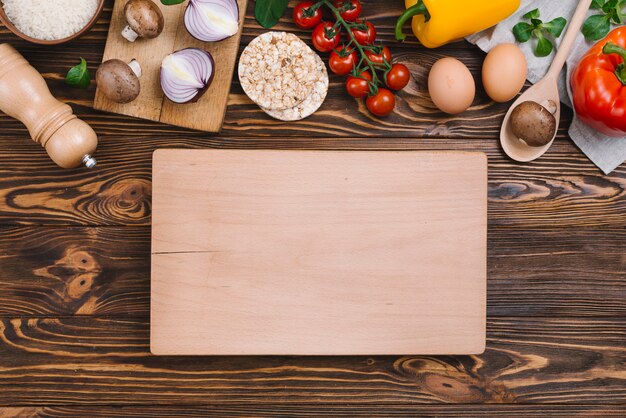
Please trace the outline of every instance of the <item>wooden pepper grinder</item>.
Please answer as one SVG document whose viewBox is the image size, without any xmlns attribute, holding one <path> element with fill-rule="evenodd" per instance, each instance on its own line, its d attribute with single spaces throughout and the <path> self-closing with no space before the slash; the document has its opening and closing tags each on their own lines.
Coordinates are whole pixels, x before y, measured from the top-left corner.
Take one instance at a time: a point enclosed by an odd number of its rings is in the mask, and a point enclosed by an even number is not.
<svg viewBox="0 0 626 418">
<path fill-rule="evenodd" d="M 40 73 L 34 68 L 10 44 L 0 44 L 0 111 L 19 120 L 25 124 L 33 140 L 43 146 L 52 160 L 61 167 L 66 168 L 78 167 L 81 163 L 90 168 L 96 166 L 96 160 L 91 157 L 97 146 L 97 135 L 90 126 L 75 116 L 70 106 L 60 102 L 53 97 Z"/>
</svg>

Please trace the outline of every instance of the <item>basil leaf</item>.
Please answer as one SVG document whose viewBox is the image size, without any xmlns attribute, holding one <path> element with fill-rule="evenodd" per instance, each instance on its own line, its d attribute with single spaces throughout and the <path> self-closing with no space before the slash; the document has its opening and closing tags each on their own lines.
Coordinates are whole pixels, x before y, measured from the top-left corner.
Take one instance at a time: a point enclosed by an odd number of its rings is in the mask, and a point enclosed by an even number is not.
<svg viewBox="0 0 626 418">
<path fill-rule="evenodd" d="M 176 5 L 181 3 L 185 1 L 186 0 L 161 0 L 161 3 L 164 5 Z"/>
<path fill-rule="evenodd" d="M 526 22 L 520 22 L 514 26 L 512 30 L 516 40 L 521 43 L 527 42 L 530 38 L 534 27 Z"/>
<path fill-rule="evenodd" d="M 255 17 L 259 24 L 265 28 L 270 28 L 277 24 L 280 19 L 284 14 L 288 4 L 289 0 L 257 0 L 255 6 Z"/>
<path fill-rule="evenodd" d="M 535 55 L 538 57 L 545 57 L 551 54 L 553 49 L 553 45 L 550 40 L 548 40 L 539 30 L 536 35 L 538 40 L 537 45 L 535 51 Z"/>
<path fill-rule="evenodd" d="M 588 18 L 583 25 L 582 32 L 586 40 L 591 41 L 595 41 L 599 40 L 603 38 L 609 33 L 610 29 L 610 16 L 608 19 L 606 15 L 593 15 Z"/>
<path fill-rule="evenodd" d="M 564 29 L 567 24 L 567 20 L 563 17 L 559 17 L 549 22 L 543 24 L 543 28 L 556 38 L 560 37 Z"/>
<path fill-rule="evenodd" d="M 90 76 L 86 60 L 81 57 L 81 62 L 77 65 L 71 68 L 68 72 L 65 78 L 66 84 L 84 89 L 88 87 L 90 83 Z"/>
<path fill-rule="evenodd" d="M 540 12 L 538 8 L 533 10 L 532 10 L 523 15 L 523 18 L 530 20 L 532 19 L 536 19 L 540 17 Z"/>
</svg>

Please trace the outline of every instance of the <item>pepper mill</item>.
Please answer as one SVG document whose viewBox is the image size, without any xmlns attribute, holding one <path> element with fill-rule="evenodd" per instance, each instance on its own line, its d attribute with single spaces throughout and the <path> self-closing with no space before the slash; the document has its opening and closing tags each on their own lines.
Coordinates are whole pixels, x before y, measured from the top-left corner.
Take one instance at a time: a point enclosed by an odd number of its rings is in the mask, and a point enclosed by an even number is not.
<svg viewBox="0 0 626 418">
<path fill-rule="evenodd" d="M 43 146 L 52 160 L 61 167 L 66 168 L 78 167 L 81 163 L 90 168 L 96 166 L 96 160 L 91 157 L 97 146 L 97 135 L 89 125 L 76 117 L 69 105 L 60 102 L 52 96 L 41 74 L 23 57 L 10 44 L 0 44 L 0 110 L 8 115 L 21 121 L 27 128 L 32 139 Z"/>
</svg>

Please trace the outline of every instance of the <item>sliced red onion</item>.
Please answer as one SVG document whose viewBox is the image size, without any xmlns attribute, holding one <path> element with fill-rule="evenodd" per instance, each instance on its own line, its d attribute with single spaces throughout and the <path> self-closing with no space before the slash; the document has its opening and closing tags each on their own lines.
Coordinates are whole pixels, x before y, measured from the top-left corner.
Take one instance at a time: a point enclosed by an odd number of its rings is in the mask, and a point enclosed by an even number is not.
<svg viewBox="0 0 626 418">
<path fill-rule="evenodd" d="M 190 34 L 195 38 L 202 41 L 211 42 L 223 40 L 237 33 L 239 28 L 239 8 L 236 0 L 190 0 L 184 15 L 184 20 L 185 26 Z"/>
<path fill-rule="evenodd" d="M 210 53 L 204 50 L 196 48 L 189 48 L 177 51 L 165 57 L 162 62 L 160 76 L 161 86 L 165 96 L 175 103 L 185 103 L 198 100 L 210 85 L 212 81 L 214 73 L 214 61 Z"/>
</svg>

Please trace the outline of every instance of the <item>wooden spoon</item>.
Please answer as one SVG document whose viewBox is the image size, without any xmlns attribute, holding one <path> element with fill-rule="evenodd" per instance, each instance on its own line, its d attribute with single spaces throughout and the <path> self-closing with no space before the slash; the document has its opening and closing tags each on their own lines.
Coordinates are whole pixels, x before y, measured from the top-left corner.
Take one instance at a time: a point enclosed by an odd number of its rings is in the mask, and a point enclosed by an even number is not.
<svg viewBox="0 0 626 418">
<path fill-rule="evenodd" d="M 565 63 L 574 42 L 584 21 L 592 0 L 580 0 L 556 55 L 545 77 L 520 96 L 511 106 L 504 119 L 500 136 L 502 146 L 507 155 L 514 160 L 522 162 L 528 162 L 536 159 L 543 155 L 551 146 L 556 135 L 556 129 L 550 142 L 543 146 L 537 147 L 530 146 L 516 136 L 512 131 L 509 119 L 513 110 L 521 103 L 527 101 L 533 101 L 546 106 L 551 100 L 557 108 L 553 114 L 558 128 L 560 117 L 560 101 L 557 83 L 558 77 Z"/>
</svg>

